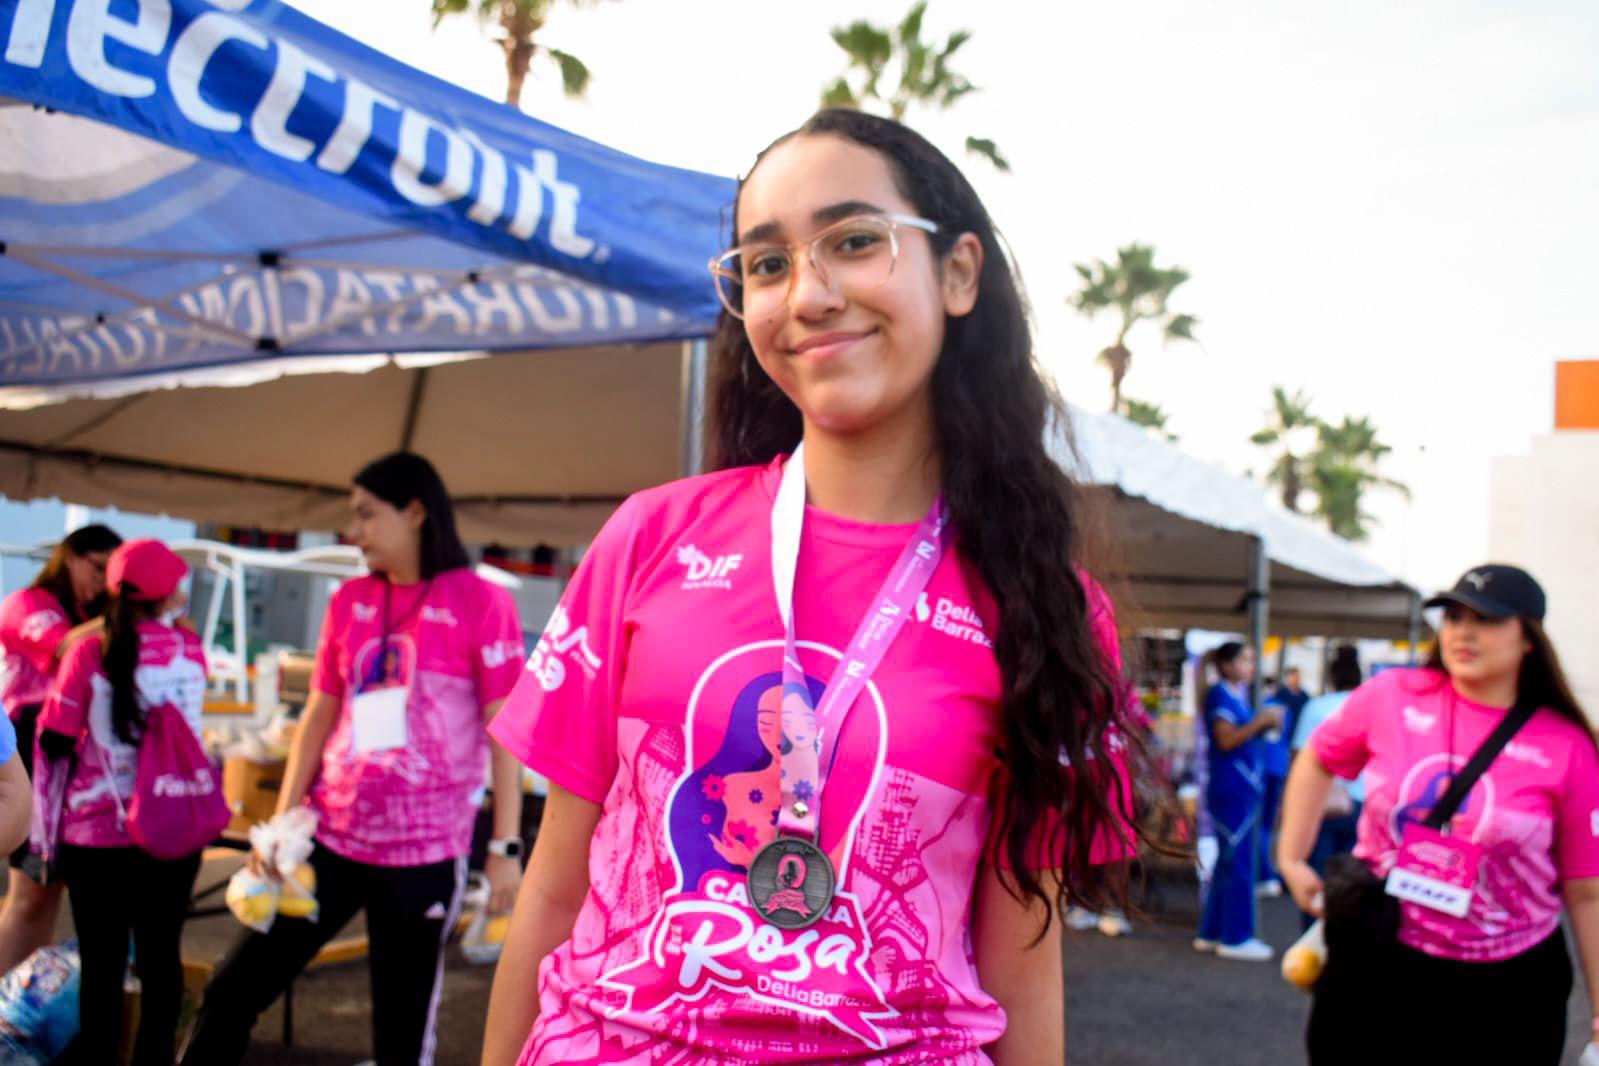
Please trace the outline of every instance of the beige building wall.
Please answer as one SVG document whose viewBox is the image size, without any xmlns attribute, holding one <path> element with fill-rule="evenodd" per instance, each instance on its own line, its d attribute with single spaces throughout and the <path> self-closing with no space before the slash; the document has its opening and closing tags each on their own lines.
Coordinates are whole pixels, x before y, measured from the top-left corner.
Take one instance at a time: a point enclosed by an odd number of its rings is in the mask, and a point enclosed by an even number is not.
<svg viewBox="0 0 1599 1066">
<path fill-rule="evenodd" d="M 1491 473 L 1489 537 L 1491 559 L 1523 566 L 1541 582 L 1550 597 L 1546 625 L 1578 697 L 1592 719 L 1599 723 L 1599 430 L 1564 430 L 1534 440 L 1528 455 L 1495 460 Z"/>
</svg>

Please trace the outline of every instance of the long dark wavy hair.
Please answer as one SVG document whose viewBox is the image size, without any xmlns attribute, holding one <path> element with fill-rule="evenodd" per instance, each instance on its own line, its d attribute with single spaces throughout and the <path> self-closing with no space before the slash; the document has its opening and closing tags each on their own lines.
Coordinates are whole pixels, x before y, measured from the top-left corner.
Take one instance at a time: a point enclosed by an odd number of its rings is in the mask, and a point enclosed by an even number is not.
<svg viewBox="0 0 1599 1066">
<path fill-rule="evenodd" d="M 123 580 L 119 591 L 108 596 L 104 619 L 102 666 L 111 688 L 111 717 L 113 732 L 126 744 L 138 746 L 142 738 L 146 714 L 137 692 L 136 679 L 140 641 L 137 624 L 155 615 L 157 603 L 146 599 L 131 582 Z"/>
<path fill-rule="evenodd" d="M 982 203 L 959 169 L 919 134 L 892 120 L 848 110 L 825 110 L 767 148 L 758 159 L 794 136 L 835 136 L 877 152 L 888 164 L 900 194 L 940 229 L 928 237 L 941 260 L 963 232 L 977 235 L 984 253 L 976 305 L 968 316 L 946 318 L 944 342 L 932 378 L 935 431 L 945 501 L 962 557 L 987 584 L 1001 613 L 994 648 L 1003 679 L 1003 762 L 1007 784 L 996 808 L 991 859 L 1008 872 L 1007 887 L 1020 900 L 1038 899 L 1050 914 L 1068 901 L 1096 908 L 1125 902 L 1121 881 L 1096 876 L 1090 857 L 1094 842 L 1123 841 L 1132 833 L 1132 797 L 1114 765 L 1127 761 L 1134 781 L 1147 760 L 1141 738 L 1125 719 L 1124 688 L 1092 632 L 1090 598 L 1082 580 L 1082 503 L 1077 487 L 1046 449 L 1046 435 L 1068 440 L 1067 411 L 1035 362 L 1025 300 L 1012 264 Z M 802 415 L 759 366 L 742 323 L 723 311 L 712 347 L 711 438 L 716 468 L 761 464 L 792 451 L 802 437 Z M 1047 854 L 1063 857 L 1060 885 L 1047 885 L 1034 869 L 1041 831 L 1049 835 Z M 734 202 L 732 233 L 739 232 Z"/>
<path fill-rule="evenodd" d="M 49 591 L 66 612 L 71 624 L 76 625 L 98 616 L 105 607 L 105 594 L 88 603 L 78 602 L 69 567 L 69 560 L 96 553 L 114 551 L 122 542 L 120 536 L 105 525 L 94 524 L 78 528 L 59 542 L 31 586 Z"/>
<path fill-rule="evenodd" d="M 1517 699 L 1532 702 L 1534 706 L 1550 709 L 1577 725 L 1599 746 L 1599 738 L 1595 738 L 1593 726 L 1577 699 L 1564 672 L 1553 644 L 1541 623 L 1532 617 L 1519 617 L 1519 623 L 1531 649 L 1522 658 L 1517 684 Z M 1442 657 L 1441 642 L 1435 642 L 1424 667 L 1447 677 L 1447 670 Z"/>
</svg>

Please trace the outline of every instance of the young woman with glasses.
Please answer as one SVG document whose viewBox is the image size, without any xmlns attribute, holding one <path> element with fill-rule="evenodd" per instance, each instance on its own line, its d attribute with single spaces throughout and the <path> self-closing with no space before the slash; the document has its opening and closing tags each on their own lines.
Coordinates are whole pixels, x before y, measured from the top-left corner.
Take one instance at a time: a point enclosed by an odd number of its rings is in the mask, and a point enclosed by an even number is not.
<svg viewBox="0 0 1599 1066">
<path fill-rule="evenodd" d="M 493 732 L 516 755 L 551 779 L 549 804 L 495 980 L 486 1031 L 484 1063 L 651 1062 L 1062 1062 L 1064 1050 L 1059 908 L 1112 904 L 1092 862 L 1128 854 L 1125 760 L 1115 629 L 1108 599 L 1073 563 L 1081 556 L 1078 493 L 1044 446 L 1066 416 L 1036 368 L 1020 287 L 985 209 L 957 168 L 902 124 L 856 112 L 826 111 L 763 151 L 734 204 L 733 248 L 710 263 L 726 311 L 714 346 L 715 473 L 642 492 L 622 504 L 585 557 Z"/>
<path fill-rule="evenodd" d="M 80 638 L 99 631 L 106 587 L 106 571 L 111 552 L 121 544 L 120 536 L 104 525 L 91 525 L 77 529 L 62 540 L 33 582 L 0 601 L 0 703 L 15 726 L 18 754 L 23 769 L 31 776 L 38 714 L 49 695 L 60 660 Z M 0 919 L 0 973 L 6 972 L 53 938 L 63 889 L 41 869 L 26 840 L 10 856 L 11 873 Z"/>
</svg>

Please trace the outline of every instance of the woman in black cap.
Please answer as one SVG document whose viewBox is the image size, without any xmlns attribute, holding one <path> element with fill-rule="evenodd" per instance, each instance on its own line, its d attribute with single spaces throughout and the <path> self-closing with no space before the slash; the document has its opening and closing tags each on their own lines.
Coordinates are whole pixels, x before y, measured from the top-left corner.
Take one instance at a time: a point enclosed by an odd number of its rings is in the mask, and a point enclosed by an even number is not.
<svg viewBox="0 0 1599 1066">
<path fill-rule="evenodd" d="M 1570 918 L 1591 996 L 1599 997 L 1599 756 L 1590 724 L 1574 697 L 1543 627 L 1545 596 L 1537 581 L 1516 567 L 1489 564 L 1466 572 L 1453 589 L 1427 602 L 1444 608 L 1437 646 L 1424 668 L 1387 670 L 1362 686 L 1315 732 L 1288 781 L 1279 851 L 1281 871 L 1300 907 L 1327 916 L 1328 963 L 1317 985 L 1306 1037 L 1312 1064 L 1356 1062 L 1358 1056 L 1389 1061 L 1559 1063 L 1573 976 L 1561 923 L 1562 905 Z M 1333 858 L 1324 882 L 1307 863 L 1334 776 L 1352 778 L 1364 770 L 1367 792 L 1354 855 Z"/>
</svg>

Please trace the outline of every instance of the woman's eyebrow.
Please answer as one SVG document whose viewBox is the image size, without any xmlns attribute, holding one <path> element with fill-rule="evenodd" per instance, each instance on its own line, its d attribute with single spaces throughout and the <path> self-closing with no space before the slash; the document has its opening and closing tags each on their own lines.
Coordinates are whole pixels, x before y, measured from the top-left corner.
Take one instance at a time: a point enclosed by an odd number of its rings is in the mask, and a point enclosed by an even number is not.
<svg viewBox="0 0 1599 1066">
<path fill-rule="evenodd" d="M 836 203 L 817 209 L 812 215 L 812 221 L 820 227 L 861 214 L 887 214 L 883 208 L 865 201 L 849 200 Z M 745 244 L 768 241 L 782 234 L 782 226 L 776 222 L 765 222 L 749 229 L 742 234 L 738 243 Z"/>
</svg>

